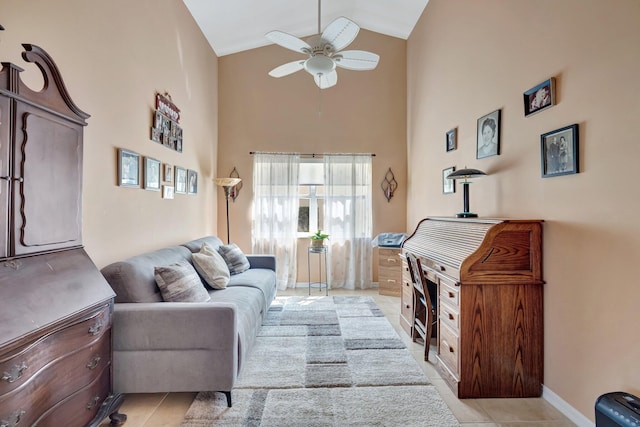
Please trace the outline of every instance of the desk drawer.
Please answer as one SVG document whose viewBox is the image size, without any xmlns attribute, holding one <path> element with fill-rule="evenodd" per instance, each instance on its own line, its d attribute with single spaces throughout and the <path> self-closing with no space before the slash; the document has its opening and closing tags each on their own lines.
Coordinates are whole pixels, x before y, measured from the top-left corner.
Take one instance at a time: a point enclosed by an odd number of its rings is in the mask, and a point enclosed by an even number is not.
<svg viewBox="0 0 640 427">
<path fill-rule="evenodd" d="M 440 277 L 439 284 L 439 300 L 449 304 L 452 307 L 458 309 L 459 305 L 459 288 L 455 286 L 455 282 L 449 281 Z"/>
<path fill-rule="evenodd" d="M 440 300 L 439 309 L 439 319 L 444 323 L 448 325 L 455 331 L 459 333 L 460 324 L 459 321 L 459 315 L 458 308 L 450 306 L 445 300 Z"/>
<path fill-rule="evenodd" d="M 445 364 L 446 364 L 453 374 L 459 377 L 459 337 L 444 323 L 440 324 L 439 351 L 440 357 Z"/>
<path fill-rule="evenodd" d="M 380 248 L 378 255 L 378 263 L 379 267 L 387 266 L 388 267 L 392 267 L 400 271 L 401 265 L 401 260 L 399 256 L 400 249 L 388 249 Z"/>
</svg>

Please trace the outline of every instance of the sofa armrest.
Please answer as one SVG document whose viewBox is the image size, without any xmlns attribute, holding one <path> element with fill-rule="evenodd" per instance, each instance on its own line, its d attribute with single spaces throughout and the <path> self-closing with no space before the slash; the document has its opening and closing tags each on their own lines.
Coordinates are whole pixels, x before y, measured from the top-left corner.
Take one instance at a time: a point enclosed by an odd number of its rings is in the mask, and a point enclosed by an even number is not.
<svg viewBox="0 0 640 427">
<path fill-rule="evenodd" d="M 276 272 L 276 260 L 275 255 L 251 254 L 247 254 L 247 258 L 250 264 L 250 268 L 257 268 L 270 269 Z"/>
<path fill-rule="evenodd" d="M 160 303 L 119 303 L 114 305 L 113 324 L 113 351 L 179 350 L 184 349 L 230 350 L 233 354 L 237 354 L 238 340 L 238 318 L 235 305 L 228 303 L 158 302 Z"/>
</svg>

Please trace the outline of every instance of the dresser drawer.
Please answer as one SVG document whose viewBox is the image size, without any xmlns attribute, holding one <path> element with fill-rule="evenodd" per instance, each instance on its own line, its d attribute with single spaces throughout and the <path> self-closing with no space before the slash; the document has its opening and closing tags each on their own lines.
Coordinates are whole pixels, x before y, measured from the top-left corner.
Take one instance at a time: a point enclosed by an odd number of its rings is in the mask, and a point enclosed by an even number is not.
<svg viewBox="0 0 640 427">
<path fill-rule="evenodd" d="M 445 323 L 453 329 L 457 333 L 459 333 L 460 324 L 459 321 L 459 314 L 458 309 L 451 306 L 444 300 L 440 300 L 440 304 L 438 305 L 439 311 L 439 318 L 441 322 Z"/>
<path fill-rule="evenodd" d="M 84 427 L 95 418 L 102 404 L 109 395 L 110 385 L 110 369 L 108 366 L 103 368 L 99 376 L 94 381 L 72 395 L 43 414 L 34 426 L 42 427 L 51 426 Z"/>
<path fill-rule="evenodd" d="M 394 268 L 400 271 L 401 265 L 401 260 L 399 256 L 400 251 L 399 249 L 379 248 L 378 257 L 378 266 L 381 267 L 385 266 Z"/>
<path fill-rule="evenodd" d="M 443 323 L 440 325 L 439 348 L 439 354 L 442 361 L 446 364 L 453 374 L 459 377 L 459 339 L 455 332 Z"/>
<path fill-rule="evenodd" d="M 457 309 L 459 306 L 459 288 L 455 286 L 455 282 L 449 281 L 445 279 L 439 278 L 439 300 L 444 302 Z"/>
<path fill-rule="evenodd" d="M 69 354 L 54 360 L 48 365 L 27 379 L 17 388 L 8 393 L 0 396 L 0 420 L 11 419 L 16 414 L 24 413 L 20 416 L 23 425 L 32 425 L 42 412 L 58 404 L 68 396 L 85 387 L 97 378 L 103 370 L 109 371 L 110 363 L 110 329 L 93 342 L 82 348 L 68 349 Z M 55 388 L 50 386 L 56 384 Z"/>
<path fill-rule="evenodd" d="M 21 386 L 53 360 L 57 360 L 70 352 L 83 347 L 99 338 L 110 328 L 111 320 L 110 307 L 106 305 L 93 314 L 78 321 L 64 328 L 58 329 L 23 347 L 7 355 L 0 356 L 0 396 Z"/>
</svg>

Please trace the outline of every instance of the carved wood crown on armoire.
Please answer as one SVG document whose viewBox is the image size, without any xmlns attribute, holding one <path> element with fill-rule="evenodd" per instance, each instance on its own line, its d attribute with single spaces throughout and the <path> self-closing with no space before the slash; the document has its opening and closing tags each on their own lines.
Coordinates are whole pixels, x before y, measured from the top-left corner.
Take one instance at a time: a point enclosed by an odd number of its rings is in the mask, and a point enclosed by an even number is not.
<svg viewBox="0 0 640 427">
<path fill-rule="evenodd" d="M 109 415 L 113 424 L 122 424 L 127 417 L 117 412 L 123 397 L 111 391 L 111 321 L 114 293 L 82 246 L 82 184 L 83 130 L 89 116 L 77 107 L 71 99 L 56 65 L 49 55 L 37 46 L 24 44 L 23 60 L 37 65 L 45 80 L 41 91 L 32 91 L 20 79 L 21 67 L 3 61 L 0 76 L 0 213 L 4 226 L 0 232 L 0 427 L 29 426 L 96 426 Z"/>
</svg>

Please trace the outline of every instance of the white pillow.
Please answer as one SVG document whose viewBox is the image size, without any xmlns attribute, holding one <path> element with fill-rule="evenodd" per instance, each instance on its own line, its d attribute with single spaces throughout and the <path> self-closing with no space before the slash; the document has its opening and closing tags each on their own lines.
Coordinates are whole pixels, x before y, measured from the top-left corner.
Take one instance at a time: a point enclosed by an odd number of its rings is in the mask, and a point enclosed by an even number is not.
<svg viewBox="0 0 640 427">
<path fill-rule="evenodd" d="M 230 272 L 226 262 L 220 254 L 207 243 L 203 243 L 200 252 L 192 254 L 192 258 L 195 269 L 199 273 L 209 286 L 215 289 L 225 289 L 230 279 Z"/>
</svg>

